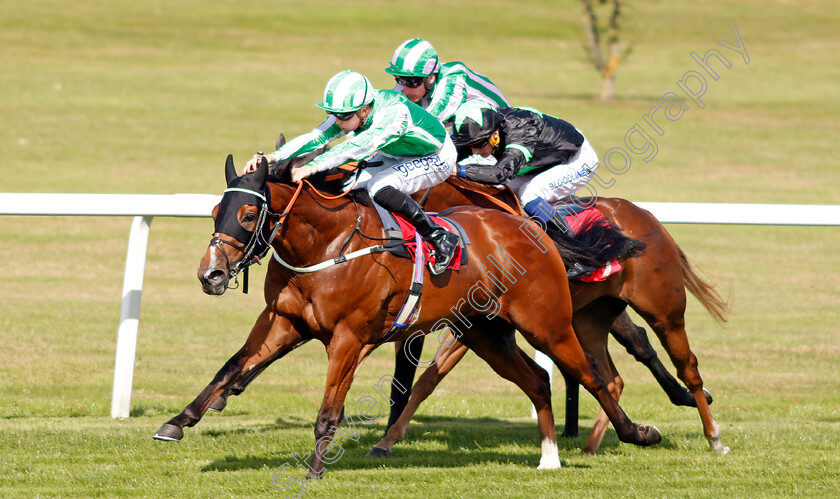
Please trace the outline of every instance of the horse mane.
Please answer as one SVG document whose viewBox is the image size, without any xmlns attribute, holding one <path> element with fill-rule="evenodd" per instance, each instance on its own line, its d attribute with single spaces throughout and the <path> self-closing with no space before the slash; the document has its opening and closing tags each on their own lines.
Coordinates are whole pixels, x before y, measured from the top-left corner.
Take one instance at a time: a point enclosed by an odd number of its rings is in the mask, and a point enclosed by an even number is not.
<svg viewBox="0 0 840 499">
<path fill-rule="evenodd" d="M 324 146 L 308 153 L 276 162 L 270 170 L 266 182 L 277 183 L 291 186 L 295 186 L 291 179 L 291 170 L 304 165 L 322 154 L 328 147 Z M 345 181 L 351 172 L 342 171 L 334 169 L 312 175 L 306 179 L 313 188 L 328 195 L 333 196 L 341 194 L 345 186 Z M 372 206 L 372 202 L 365 189 L 356 189 L 349 192 L 345 197 L 365 206 Z M 276 144 L 277 150 L 285 143 L 285 136 L 281 133 Z"/>
</svg>

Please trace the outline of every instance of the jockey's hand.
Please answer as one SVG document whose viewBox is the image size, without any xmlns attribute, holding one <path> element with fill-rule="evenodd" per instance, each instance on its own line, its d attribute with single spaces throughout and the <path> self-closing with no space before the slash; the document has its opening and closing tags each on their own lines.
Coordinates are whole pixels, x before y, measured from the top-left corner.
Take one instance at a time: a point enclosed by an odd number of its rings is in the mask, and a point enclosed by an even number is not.
<svg viewBox="0 0 840 499">
<path fill-rule="evenodd" d="M 260 164 L 262 157 L 265 157 L 269 164 L 274 163 L 276 159 L 273 154 L 269 154 L 265 155 L 255 154 L 252 159 L 247 162 L 243 170 L 243 174 L 250 173 L 256 171 Z"/>
<path fill-rule="evenodd" d="M 308 164 L 292 169 L 291 173 L 291 177 L 293 182 L 297 183 L 306 178 L 310 176 L 314 173 L 314 168 Z"/>
<path fill-rule="evenodd" d="M 497 164 L 498 160 L 494 156 L 490 155 L 485 157 L 478 154 L 474 154 L 458 162 L 459 165 L 470 165 L 489 166 L 493 166 Z"/>
</svg>

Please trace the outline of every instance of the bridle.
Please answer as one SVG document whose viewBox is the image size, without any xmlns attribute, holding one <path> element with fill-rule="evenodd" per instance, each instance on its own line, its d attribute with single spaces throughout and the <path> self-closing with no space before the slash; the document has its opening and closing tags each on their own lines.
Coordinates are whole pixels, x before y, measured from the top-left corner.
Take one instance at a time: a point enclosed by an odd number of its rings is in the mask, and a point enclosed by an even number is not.
<svg viewBox="0 0 840 499">
<path fill-rule="evenodd" d="M 228 289 L 235 289 L 239 287 L 238 275 L 241 271 L 244 277 L 243 292 L 247 293 L 248 281 L 248 268 L 255 263 L 260 263 L 270 249 L 272 243 L 306 183 L 316 195 L 324 199 L 336 199 L 346 196 L 352 189 L 356 182 L 348 189 L 340 194 L 335 196 L 326 195 L 317 189 L 307 180 L 303 180 L 298 185 L 283 213 L 277 213 L 270 210 L 270 189 L 267 184 L 262 192 L 256 190 L 239 187 L 229 187 L 223 191 L 223 201 L 225 194 L 232 192 L 243 193 L 256 197 L 259 201 L 259 214 L 253 231 L 241 231 L 251 234 L 248 242 L 240 245 L 221 239 L 218 232 L 211 238 L 210 246 L 217 248 L 225 257 L 229 276 Z M 226 252 L 222 248 L 223 243 L 244 254 L 242 259 L 232 266 Z M 277 220 L 269 232 L 265 226 L 269 219 Z M 378 251 L 381 247 L 371 247 L 364 254 Z M 239 242 L 243 242 L 235 236 L 228 234 Z M 306 270 L 287 266 L 295 270 Z M 361 220 L 357 220 L 357 230 Z M 340 260 L 346 262 L 346 257 Z"/>
<path fill-rule="evenodd" d="M 225 240 L 218 236 L 218 232 L 210 239 L 210 246 L 216 247 L 225 256 L 229 279 L 228 289 L 235 289 L 239 287 L 238 274 L 244 271 L 245 281 L 243 291 L 247 293 L 247 272 L 249 267 L 255 263 L 259 264 L 271 248 L 271 244 L 282 227 L 286 217 L 289 213 L 293 204 L 297 198 L 303 184 L 300 184 L 283 213 L 272 212 L 270 208 L 270 191 L 267 185 L 262 193 L 255 190 L 237 187 L 230 187 L 223 191 L 223 195 L 232 192 L 240 192 L 254 196 L 260 200 L 258 217 L 253 231 L 242 231 L 251 234 L 247 242 L 241 245 Z M 226 252 L 222 248 L 223 243 L 244 254 L 242 259 L 232 266 Z M 269 220 L 276 220 L 273 228 L 268 231 L 266 225 Z M 240 242 L 238 238 L 232 237 Z"/>
</svg>

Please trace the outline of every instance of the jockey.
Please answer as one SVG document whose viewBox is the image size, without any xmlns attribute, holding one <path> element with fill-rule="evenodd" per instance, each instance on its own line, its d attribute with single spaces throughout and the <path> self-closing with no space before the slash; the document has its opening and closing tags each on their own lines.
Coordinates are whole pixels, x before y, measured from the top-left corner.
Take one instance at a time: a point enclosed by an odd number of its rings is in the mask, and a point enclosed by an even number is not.
<svg viewBox="0 0 840 499">
<path fill-rule="evenodd" d="M 322 102 L 316 105 L 327 112 L 327 119 L 317 128 L 292 140 L 276 151 L 265 156 L 270 163 L 306 154 L 341 136 L 352 134 L 348 139 L 328 150 L 308 163 L 291 171 L 292 180 L 298 182 L 314 173 L 326 171 L 351 161 L 359 161 L 375 154 L 370 163 L 381 162 L 381 166 L 363 168 L 359 175 L 356 187 L 365 187 L 373 200 L 385 208 L 403 216 L 434 249 L 436 262 L 430 271 L 434 276 L 444 272 L 451 260 L 460 238 L 434 222 L 409 195 L 419 190 L 431 187 L 446 180 L 455 169 L 457 157 L 456 149 L 442 124 L 431 115 L 396 91 L 374 89 L 368 79 L 359 73 L 347 70 L 334 75 L 326 85 Z M 246 166 L 245 173 L 255 170 L 260 158 L 257 154 Z"/>
<path fill-rule="evenodd" d="M 568 122 L 530 109 L 508 107 L 496 109 L 478 100 L 463 104 L 455 115 L 452 136 L 454 144 L 472 155 L 459 162 L 457 176 L 478 182 L 490 184 L 506 184 L 517 194 L 526 213 L 543 224 L 563 232 L 569 231 L 563 210 L 554 211 L 553 203 L 575 204 L 574 192 L 585 186 L 594 176 L 599 164 L 597 155 L 583 134 Z M 581 267 L 570 269 L 570 279 L 595 270 Z"/>
<path fill-rule="evenodd" d="M 394 76 L 397 83 L 393 90 L 401 92 L 413 102 L 421 106 L 443 123 L 451 122 L 458 108 L 467 101 L 480 100 L 488 103 L 495 107 L 505 107 L 510 105 L 503 93 L 486 77 L 474 72 L 461 62 L 440 63 L 438 54 L 429 42 L 416 38 L 404 41 L 395 51 L 386 72 Z"/>
</svg>

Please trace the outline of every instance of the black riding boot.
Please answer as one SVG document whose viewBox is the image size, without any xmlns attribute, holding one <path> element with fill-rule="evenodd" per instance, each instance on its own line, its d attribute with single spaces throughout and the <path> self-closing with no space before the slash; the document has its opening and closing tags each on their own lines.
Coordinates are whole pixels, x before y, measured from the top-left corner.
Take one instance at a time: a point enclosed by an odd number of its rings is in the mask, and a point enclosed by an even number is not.
<svg viewBox="0 0 840 499">
<path fill-rule="evenodd" d="M 547 227 L 564 233 L 567 237 L 572 238 L 575 236 L 575 232 L 571 228 L 566 219 L 565 213 L 559 211 L 555 211 L 550 218 L 547 223 Z"/>
<path fill-rule="evenodd" d="M 432 275 L 438 275 L 444 272 L 451 260 L 460 240 L 458 235 L 447 231 L 435 223 L 412 198 L 390 186 L 387 186 L 376 193 L 373 198 L 376 203 L 389 210 L 405 217 L 408 222 L 412 224 L 423 238 L 431 243 L 435 253 L 436 263 L 430 270 Z"/>
</svg>

